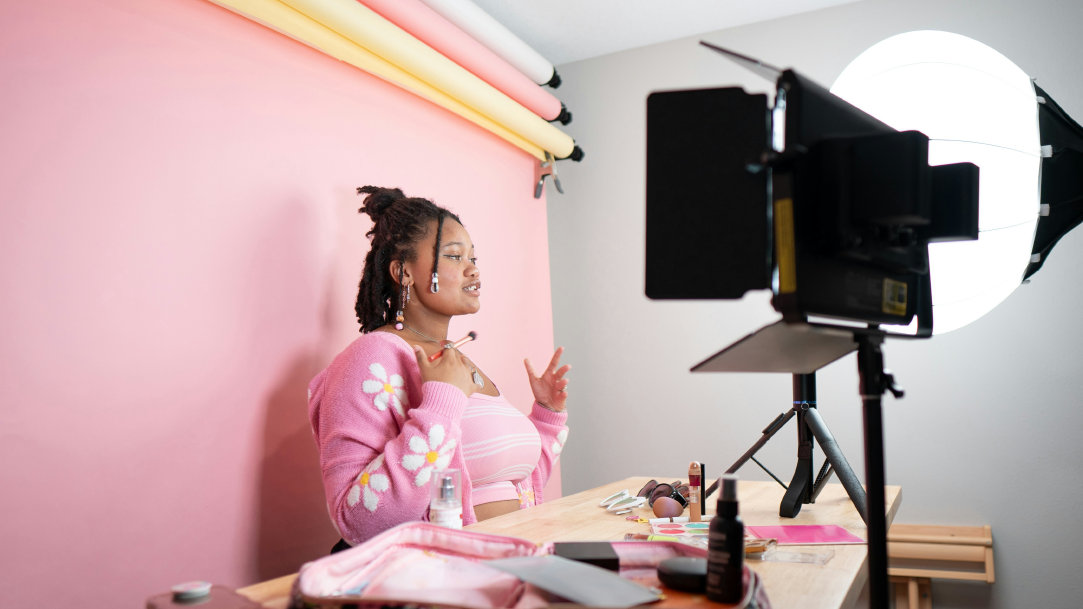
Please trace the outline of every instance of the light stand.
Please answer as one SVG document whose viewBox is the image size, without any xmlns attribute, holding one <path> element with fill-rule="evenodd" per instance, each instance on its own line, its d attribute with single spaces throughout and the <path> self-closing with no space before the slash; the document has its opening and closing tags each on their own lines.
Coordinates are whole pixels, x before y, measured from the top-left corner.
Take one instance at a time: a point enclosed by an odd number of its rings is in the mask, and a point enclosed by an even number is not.
<svg viewBox="0 0 1083 609">
<path fill-rule="evenodd" d="M 896 398 L 902 397 L 903 393 L 895 384 L 893 375 L 884 370 L 881 345 L 884 339 L 883 332 L 874 331 L 867 333 L 855 333 L 855 339 L 858 343 L 858 367 L 863 410 L 865 444 L 866 480 L 868 491 L 868 514 L 867 525 L 871 607 L 888 607 L 888 576 L 886 502 L 884 491 L 886 482 L 885 477 L 881 397 L 885 391 L 891 391 Z"/>
<path fill-rule="evenodd" d="M 799 455 L 797 470 L 780 508 L 780 515 L 792 517 L 800 510 L 801 503 L 811 503 L 830 474 L 830 467 L 835 470 L 867 526 L 867 545 L 869 561 L 870 603 L 873 608 L 888 608 L 889 582 L 887 572 L 887 525 L 883 433 L 881 396 L 888 390 L 898 399 L 905 395 L 896 385 L 893 375 L 883 369 L 882 344 L 887 334 L 877 326 L 839 326 L 808 322 L 790 323 L 779 321 L 747 336 L 693 367 L 692 371 L 737 372 L 789 372 L 793 375 L 794 407 L 778 416 L 763 432 L 761 437 L 726 473 L 732 473 L 751 458 L 791 418 L 798 417 Z M 862 399 L 866 490 L 861 487 L 815 407 L 815 371 L 853 351 L 857 351 L 860 395 Z M 812 483 L 812 438 L 820 442 L 829 464 Z"/>
</svg>

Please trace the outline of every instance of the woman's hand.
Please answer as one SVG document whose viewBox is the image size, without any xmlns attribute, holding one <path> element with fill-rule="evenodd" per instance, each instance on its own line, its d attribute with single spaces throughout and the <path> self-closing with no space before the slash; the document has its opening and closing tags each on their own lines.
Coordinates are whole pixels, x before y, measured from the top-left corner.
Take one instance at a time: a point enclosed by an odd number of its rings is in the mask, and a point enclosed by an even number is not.
<svg viewBox="0 0 1083 609">
<path fill-rule="evenodd" d="M 430 362 L 426 353 L 420 345 L 413 345 L 423 382 L 432 381 L 446 382 L 459 388 L 464 394 L 468 396 L 475 392 L 477 387 L 473 380 L 471 367 L 466 364 L 464 357 L 456 348 L 443 348 L 441 357 L 434 362 Z"/>
<path fill-rule="evenodd" d="M 528 379 L 536 401 L 543 406 L 554 411 L 563 412 L 566 407 L 568 380 L 563 377 L 571 369 L 571 365 L 560 366 L 560 359 L 563 353 L 563 347 L 558 347 L 542 375 L 537 375 L 528 358 L 523 360 L 528 375 Z"/>
</svg>

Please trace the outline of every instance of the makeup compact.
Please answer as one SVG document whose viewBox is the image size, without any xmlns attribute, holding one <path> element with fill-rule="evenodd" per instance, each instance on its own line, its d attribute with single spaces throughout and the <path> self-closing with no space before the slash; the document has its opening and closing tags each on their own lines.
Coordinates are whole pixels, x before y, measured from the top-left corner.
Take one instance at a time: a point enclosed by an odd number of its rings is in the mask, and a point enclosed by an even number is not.
<svg viewBox="0 0 1083 609">
<path fill-rule="evenodd" d="M 672 589 L 696 593 L 704 593 L 706 586 L 707 563 L 705 558 L 685 556 L 666 558 L 658 564 L 657 575 L 660 582 L 665 586 Z"/>
<path fill-rule="evenodd" d="M 647 504 L 652 507 L 657 499 L 661 497 L 668 497 L 676 501 L 681 504 L 682 508 L 688 505 L 687 494 L 689 491 L 689 485 L 685 484 L 678 480 L 671 483 L 660 483 L 652 479 L 640 489 L 638 496 L 646 498 Z"/>
</svg>

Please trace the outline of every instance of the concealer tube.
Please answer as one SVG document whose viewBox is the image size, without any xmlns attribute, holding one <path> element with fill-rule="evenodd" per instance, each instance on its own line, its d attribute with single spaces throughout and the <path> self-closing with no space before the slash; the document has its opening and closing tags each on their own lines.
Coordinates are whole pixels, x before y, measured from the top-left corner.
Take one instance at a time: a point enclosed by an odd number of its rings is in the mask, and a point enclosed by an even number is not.
<svg viewBox="0 0 1083 609">
<path fill-rule="evenodd" d="M 689 492 L 689 520 L 692 522 L 701 522 L 703 512 L 700 493 L 702 473 L 699 462 L 691 462 L 689 466 L 688 478 Z"/>
</svg>

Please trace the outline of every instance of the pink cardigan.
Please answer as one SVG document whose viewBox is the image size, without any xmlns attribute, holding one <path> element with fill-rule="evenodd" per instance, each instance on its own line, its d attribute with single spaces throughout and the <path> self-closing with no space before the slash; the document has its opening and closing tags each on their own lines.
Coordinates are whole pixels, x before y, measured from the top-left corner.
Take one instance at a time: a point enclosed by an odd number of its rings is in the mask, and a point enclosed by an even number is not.
<svg viewBox="0 0 1083 609">
<path fill-rule="evenodd" d="M 454 385 L 441 382 L 422 382 L 413 348 L 393 333 L 373 332 L 360 336 L 311 381 L 309 388 L 309 418 L 318 448 L 328 510 L 333 523 L 345 541 L 353 546 L 391 527 L 407 521 L 427 520 L 432 471 L 450 466 L 462 472 L 464 525 L 476 522 L 470 495 L 471 481 L 459 448 L 462 434 L 461 418 L 470 400 Z M 541 437 L 542 454 L 530 478 L 536 504 L 542 502 L 541 492 L 561 451 L 567 435 L 566 414 L 551 411 L 534 402 L 530 416 Z"/>
</svg>

